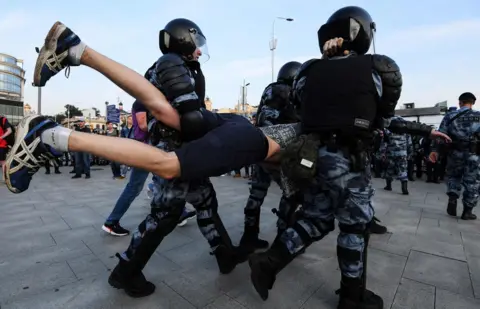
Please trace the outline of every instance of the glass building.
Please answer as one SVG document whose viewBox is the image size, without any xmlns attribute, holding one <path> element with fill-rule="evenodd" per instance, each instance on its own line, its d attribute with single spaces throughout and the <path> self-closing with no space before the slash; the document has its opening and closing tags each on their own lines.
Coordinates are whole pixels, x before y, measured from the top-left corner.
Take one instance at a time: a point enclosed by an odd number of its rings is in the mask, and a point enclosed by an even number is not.
<svg viewBox="0 0 480 309">
<path fill-rule="evenodd" d="M 0 53 L 0 115 L 6 116 L 11 124 L 16 125 L 23 118 L 24 112 L 23 106 L 24 96 L 25 72 L 23 68 L 23 61 L 6 54 Z"/>
</svg>

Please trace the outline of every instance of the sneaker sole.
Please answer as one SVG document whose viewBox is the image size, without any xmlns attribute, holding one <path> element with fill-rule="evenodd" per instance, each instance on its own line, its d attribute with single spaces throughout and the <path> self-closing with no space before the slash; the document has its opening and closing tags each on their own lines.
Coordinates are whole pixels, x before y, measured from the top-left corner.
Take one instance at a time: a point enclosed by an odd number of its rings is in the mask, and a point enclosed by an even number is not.
<svg viewBox="0 0 480 309">
<path fill-rule="evenodd" d="M 29 131 L 29 125 L 32 120 L 41 116 L 37 115 L 31 115 L 33 116 L 28 116 L 23 119 L 18 125 L 16 129 L 17 130 L 15 139 L 15 143 L 11 150 L 7 158 L 5 165 L 5 170 L 4 177 L 7 188 L 13 193 L 17 194 L 22 192 L 14 187 L 11 183 L 10 174 L 11 169 L 10 167 L 21 143 L 25 138 Z M 12 169 L 12 173 L 16 172 L 16 168 Z"/>
<path fill-rule="evenodd" d="M 108 227 L 102 226 L 102 230 L 109 234 L 113 236 L 125 236 L 129 235 L 129 233 L 121 234 L 116 233 L 107 228 Z"/>
<path fill-rule="evenodd" d="M 44 45 L 41 49 L 39 53 L 35 67 L 34 74 L 34 86 L 41 87 L 45 85 L 40 85 L 41 77 L 41 72 L 43 67 L 46 63 L 47 59 L 54 54 L 57 48 L 57 42 L 58 38 L 62 32 L 67 28 L 62 23 L 57 21 L 51 28 L 46 36 Z"/>
</svg>

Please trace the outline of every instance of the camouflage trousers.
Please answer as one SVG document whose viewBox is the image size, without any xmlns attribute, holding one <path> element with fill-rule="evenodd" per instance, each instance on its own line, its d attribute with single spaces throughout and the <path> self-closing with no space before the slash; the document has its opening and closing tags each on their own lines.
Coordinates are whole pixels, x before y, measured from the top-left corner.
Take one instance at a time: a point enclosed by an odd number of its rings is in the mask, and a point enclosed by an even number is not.
<svg viewBox="0 0 480 309">
<path fill-rule="evenodd" d="M 199 229 L 210 245 L 213 250 L 220 244 L 226 242 L 231 243 L 229 238 L 218 215 L 218 203 L 215 191 L 212 184 L 208 178 L 189 181 L 177 179 L 167 180 L 154 175 L 153 178 L 153 198 L 151 204 L 151 212 L 133 233 L 129 247 L 121 256 L 128 261 L 135 253 L 145 240 L 148 239 L 142 246 L 155 247 L 147 250 L 153 252 L 163 239 L 167 235 L 176 227 L 187 201 L 195 208 L 197 215 L 196 219 Z M 156 147 L 170 152 L 173 148 L 168 143 L 161 141 Z"/>
<path fill-rule="evenodd" d="M 448 155 L 447 160 L 446 175 L 447 195 L 452 196 L 459 197 L 461 192 L 462 186 L 464 188 L 462 200 L 464 207 L 471 208 L 476 206 L 479 198 L 480 180 L 479 169 L 480 160 L 479 156 L 468 152 L 464 152 L 456 150 L 452 150 Z"/>
<path fill-rule="evenodd" d="M 268 170 L 258 164 L 253 166 L 251 185 L 250 188 L 250 192 L 245 209 L 244 208 L 245 218 L 244 223 L 246 228 L 254 229 L 257 234 L 259 231 L 259 223 L 261 207 L 268 192 L 272 179 L 283 189 L 279 171 Z M 280 200 L 278 212 L 277 214 L 279 218 L 277 221 L 277 227 L 284 230 L 287 227 L 289 220 L 297 208 L 299 202 L 294 198 L 297 196 L 287 197 L 284 191 Z"/>
<path fill-rule="evenodd" d="M 374 192 L 371 181 L 370 167 L 368 162 L 363 171 L 354 173 L 350 169 L 350 159 L 345 156 L 342 151 L 328 152 L 325 146 L 319 149 L 317 177 L 310 187 L 304 190 L 304 199 L 301 210 L 296 213 L 294 225 L 280 235 L 280 239 L 286 246 L 293 256 L 302 249 L 308 246 L 314 241 L 320 240 L 335 228 L 334 223 L 337 218 L 340 230 L 337 242 L 337 254 L 340 268 L 344 276 L 356 278 L 361 277 L 363 270 L 363 255 L 365 248 L 365 237 L 368 226 L 374 215 L 374 210 L 372 206 L 372 199 Z"/>
<path fill-rule="evenodd" d="M 153 199 L 151 205 L 151 212 L 133 233 L 130 245 L 123 256 L 127 260 L 133 256 L 145 237 L 150 233 L 158 233 L 160 229 L 165 232 L 159 233 L 159 237 L 164 237 L 170 233 L 176 226 L 187 202 L 193 205 L 197 213 L 197 223 L 201 232 L 213 249 L 221 243 L 221 233 L 217 230 L 215 221 L 218 217 L 218 203 L 214 189 L 209 179 L 205 179 L 194 181 L 166 180 L 154 175 L 153 180 Z"/>
<path fill-rule="evenodd" d="M 396 179 L 402 181 L 408 181 L 408 163 L 407 156 L 387 156 L 387 161 L 384 176 L 385 180 L 391 180 Z"/>
</svg>

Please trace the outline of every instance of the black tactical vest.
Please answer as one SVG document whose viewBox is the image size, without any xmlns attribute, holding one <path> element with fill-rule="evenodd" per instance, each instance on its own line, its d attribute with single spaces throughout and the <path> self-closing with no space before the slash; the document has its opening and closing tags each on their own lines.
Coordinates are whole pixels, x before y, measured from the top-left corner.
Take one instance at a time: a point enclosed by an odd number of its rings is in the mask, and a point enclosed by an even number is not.
<svg viewBox="0 0 480 309">
<path fill-rule="evenodd" d="M 301 113 L 304 133 L 323 133 L 328 134 L 332 133 L 349 136 L 362 136 L 371 131 L 376 114 L 378 98 L 378 94 L 372 76 L 372 59 L 371 55 L 366 55 L 333 60 L 320 60 L 313 63 L 307 68 L 306 77 L 306 83 L 303 90 Z"/>
</svg>

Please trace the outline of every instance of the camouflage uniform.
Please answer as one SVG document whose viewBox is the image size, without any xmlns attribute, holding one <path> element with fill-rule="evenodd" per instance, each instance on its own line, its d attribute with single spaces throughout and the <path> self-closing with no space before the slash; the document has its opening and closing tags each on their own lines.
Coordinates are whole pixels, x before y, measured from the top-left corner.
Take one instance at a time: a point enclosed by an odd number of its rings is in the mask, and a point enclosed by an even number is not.
<svg viewBox="0 0 480 309">
<path fill-rule="evenodd" d="M 130 246 L 121 256 L 126 261 L 134 259 L 137 264 L 144 265 L 164 238 L 177 226 L 186 202 L 192 204 L 197 213 L 197 223 L 201 232 L 208 242 L 217 259 L 221 273 L 225 273 L 231 271 L 236 263 L 236 259 L 233 255 L 226 258 L 231 260 L 226 264 L 221 260 L 226 256 L 224 248 L 233 254 L 234 248 L 218 214 L 218 203 L 215 191 L 209 178 L 190 180 L 173 179 L 168 180 L 153 176 L 153 198 L 151 204 L 151 212 L 132 235 Z M 181 146 L 182 142 L 178 132 L 153 119 L 149 124 L 149 131 L 151 135 L 151 143 L 164 151 L 169 152 Z M 163 86 L 158 80 L 158 76 L 165 73 L 160 73 L 165 65 L 161 59 L 146 72 L 145 77 L 162 92 Z M 175 98 L 170 98 L 170 104 L 177 109 L 183 102 L 191 100 L 201 100 L 195 91 Z M 195 84 L 194 72 L 189 69 L 191 83 Z M 202 74 L 199 69 L 195 74 Z"/>
<path fill-rule="evenodd" d="M 455 212 L 448 212 L 452 215 L 456 215 L 456 202 L 460 195 L 462 185 L 464 189 L 462 202 L 465 210 L 470 213 L 472 209 L 476 206 L 479 198 L 480 180 L 479 168 L 480 160 L 479 156 L 471 149 L 478 143 L 475 139 L 475 135 L 480 133 L 480 111 L 472 110 L 466 107 L 463 107 L 447 114 L 442 121 L 439 130 L 452 138 L 452 144 L 447 156 L 446 178 L 447 188 L 447 194 L 449 197 L 449 208 L 455 208 Z M 462 114 L 457 117 L 461 112 Z"/>
<path fill-rule="evenodd" d="M 252 177 L 250 192 L 244 212 L 245 214 L 245 231 L 240 242 L 245 247 L 251 247 L 247 251 L 252 251 L 256 248 L 268 247 L 268 242 L 258 239 L 259 227 L 259 222 L 261 207 L 268 192 L 272 179 L 282 188 L 283 193 L 279 205 L 279 209 L 277 213 L 279 217 L 277 224 L 278 228 L 285 229 L 287 224 L 288 219 L 297 207 L 298 203 L 294 196 L 295 192 L 291 192 L 292 190 L 285 190 L 286 179 L 282 180 L 281 172 L 277 169 L 267 168 L 259 164 L 253 166 Z M 263 128 L 279 124 L 283 122 L 290 122 L 291 116 L 294 112 L 289 103 L 290 86 L 282 83 L 276 82 L 267 86 L 262 95 L 258 109 L 256 118 L 257 120 L 256 125 Z"/>
<path fill-rule="evenodd" d="M 401 181 L 407 181 L 407 164 L 408 158 L 411 153 L 411 147 L 409 147 L 411 144 L 411 139 L 409 135 L 403 134 L 394 134 L 387 130 L 385 130 L 386 138 L 385 137 L 386 142 L 383 143 L 382 148 L 382 154 L 386 157 L 387 163 L 387 168 L 384 174 L 384 178 L 388 181 L 389 180 L 397 179 Z"/>
</svg>

